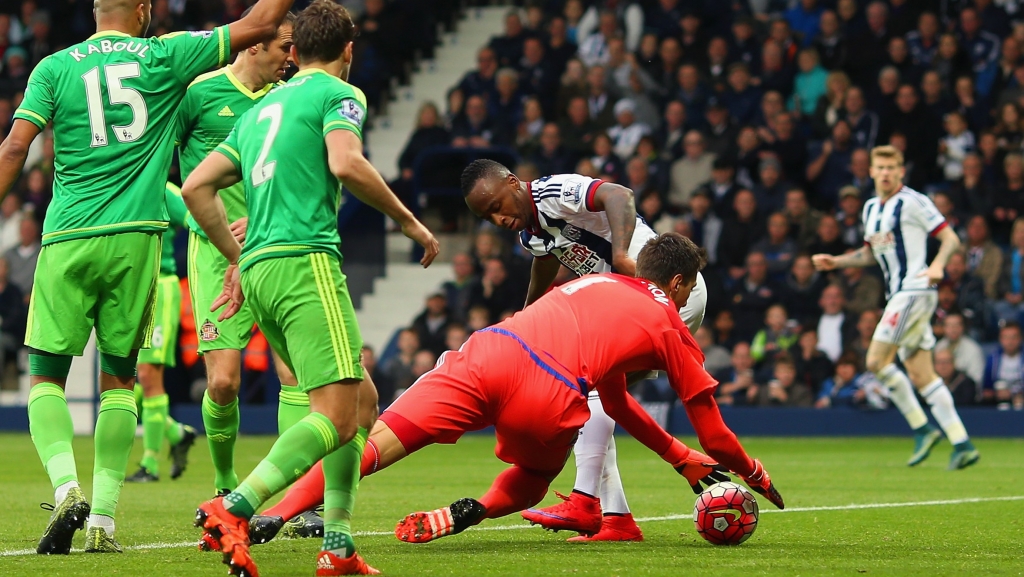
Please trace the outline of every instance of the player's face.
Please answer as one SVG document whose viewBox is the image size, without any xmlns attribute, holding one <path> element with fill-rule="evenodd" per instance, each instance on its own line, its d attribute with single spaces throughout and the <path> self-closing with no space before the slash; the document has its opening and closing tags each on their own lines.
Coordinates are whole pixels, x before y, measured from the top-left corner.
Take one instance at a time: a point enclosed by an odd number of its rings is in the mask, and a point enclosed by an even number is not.
<svg viewBox="0 0 1024 577">
<path fill-rule="evenodd" d="M 532 224 L 533 217 L 532 200 L 521 191 L 522 183 L 515 175 L 510 174 L 505 178 L 485 178 L 480 180 L 466 198 L 467 205 L 474 214 L 480 218 L 486 220 L 499 227 L 518 232 L 524 230 Z"/>
<path fill-rule="evenodd" d="M 902 186 L 902 182 L 905 172 L 904 167 L 898 164 L 895 159 L 879 158 L 875 158 L 872 162 L 870 170 L 870 174 L 874 181 L 876 192 L 883 197 L 887 197 L 893 194 Z"/>
<path fill-rule="evenodd" d="M 151 12 L 152 4 L 150 0 L 144 0 L 137 5 L 136 13 L 140 27 L 139 37 L 145 36 L 149 28 L 151 21 Z"/>
<path fill-rule="evenodd" d="M 681 308 L 685 306 L 691 293 L 697 282 L 696 276 L 692 279 L 688 281 L 683 279 L 682 275 L 677 275 L 672 280 L 670 284 L 670 290 L 666 291 L 671 295 L 673 302 L 677 308 Z"/>
<path fill-rule="evenodd" d="M 261 71 L 270 83 L 278 81 L 284 76 L 292 62 L 291 57 L 292 36 L 293 26 L 286 23 L 279 26 L 277 37 L 269 43 L 261 45 L 256 55 Z"/>
</svg>

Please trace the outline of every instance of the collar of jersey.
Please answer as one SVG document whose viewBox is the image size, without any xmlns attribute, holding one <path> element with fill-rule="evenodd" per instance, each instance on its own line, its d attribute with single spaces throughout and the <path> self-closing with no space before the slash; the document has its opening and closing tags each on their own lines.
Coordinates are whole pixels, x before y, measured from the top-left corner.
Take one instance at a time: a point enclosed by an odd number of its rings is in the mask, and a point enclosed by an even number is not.
<svg viewBox="0 0 1024 577">
<path fill-rule="evenodd" d="M 295 78 L 312 74 L 319 73 L 327 75 L 332 78 L 336 78 L 323 69 L 314 67 L 312 68 L 306 68 L 297 72 L 292 77 Z"/>
<path fill-rule="evenodd" d="M 226 66 L 224 69 L 228 80 L 244 95 L 254 100 L 264 95 L 273 88 L 274 84 L 268 84 L 261 89 L 255 92 L 252 91 L 240 81 L 230 68 L 230 66 Z"/>
<path fill-rule="evenodd" d="M 109 36 L 124 37 L 131 37 L 131 35 L 129 34 L 114 30 L 106 30 L 102 31 L 98 31 L 86 40 L 92 40 L 97 38 Z"/>
</svg>

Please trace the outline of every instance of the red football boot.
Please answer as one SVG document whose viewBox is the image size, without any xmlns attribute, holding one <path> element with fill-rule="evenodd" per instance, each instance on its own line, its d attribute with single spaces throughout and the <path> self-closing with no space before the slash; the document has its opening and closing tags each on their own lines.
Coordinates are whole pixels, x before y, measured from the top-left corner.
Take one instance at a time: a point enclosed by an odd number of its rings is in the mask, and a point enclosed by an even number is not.
<svg viewBox="0 0 1024 577">
<path fill-rule="evenodd" d="M 328 551 L 322 551 L 317 555 L 316 573 L 316 577 L 331 577 L 353 575 L 381 575 L 380 571 L 368 565 L 361 557 L 358 553 L 353 553 L 350 557 L 342 558 Z"/>
<path fill-rule="evenodd" d="M 623 515 L 607 515 L 603 517 L 600 531 L 593 535 L 581 535 L 567 539 L 568 542 L 577 543 L 601 541 L 643 541 L 643 534 L 630 512 Z"/>
<path fill-rule="evenodd" d="M 473 498 L 464 498 L 446 507 L 427 512 L 421 512 L 413 513 L 407 516 L 397 524 L 395 531 L 396 538 L 402 541 L 410 543 L 425 543 L 442 537 L 459 533 L 467 528 L 480 522 L 486 514 L 486 508 Z"/>
<path fill-rule="evenodd" d="M 223 555 L 223 563 L 229 566 L 229 574 L 239 577 L 258 577 L 258 570 L 249 553 L 248 521 L 231 513 L 224 507 L 224 497 L 217 497 L 200 505 L 197 510 L 194 525 L 203 528 L 206 532 L 201 540 L 202 543 L 219 545 L 219 550 Z"/>
<path fill-rule="evenodd" d="M 598 533 L 602 527 L 602 516 L 599 498 L 573 491 L 568 497 L 556 491 L 555 494 L 564 502 L 541 509 L 529 509 L 521 513 L 523 518 L 533 524 L 537 524 L 548 530 L 556 531 L 563 530 L 575 531 L 585 535 L 592 535 Z"/>
</svg>

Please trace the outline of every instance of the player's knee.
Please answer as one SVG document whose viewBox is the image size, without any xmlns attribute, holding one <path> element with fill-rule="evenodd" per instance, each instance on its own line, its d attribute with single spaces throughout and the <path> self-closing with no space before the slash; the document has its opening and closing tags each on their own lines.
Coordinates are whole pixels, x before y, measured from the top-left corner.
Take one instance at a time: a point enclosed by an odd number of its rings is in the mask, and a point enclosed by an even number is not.
<svg viewBox="0 0 1024 577">
<path fill-rule="evenodd" d="M 215 371 L 208 371 L 208 378 L 207 387 L 211 398 L 220 404 L 225 404 L 229 403 L 236 398 L 240 387 L 240 375 L 233 374 L 231 371 Z"/>
<path fill-rule="evenodd" d="M 358 424 L 354 419 L 334 417 L 328 416 L 335 428 L 337 432 L 339 440 L 339 446 L 346 444 L 354 438 L 358 429 Z"/>
<path fill-rule="evenodd" d="M 870 372 L 876 375 L 878 375 L 888 364 L 884 358 L 876 355 L 868 355 L 866 359 L 865 368 Z"/>
</svg>

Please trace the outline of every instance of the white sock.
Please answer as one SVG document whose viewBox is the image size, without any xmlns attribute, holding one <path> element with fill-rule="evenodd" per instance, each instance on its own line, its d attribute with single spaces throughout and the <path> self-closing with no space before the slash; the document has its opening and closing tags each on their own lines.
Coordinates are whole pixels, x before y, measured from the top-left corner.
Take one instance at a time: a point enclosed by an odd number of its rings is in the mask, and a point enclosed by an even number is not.
<svg viewBox="0 0 1024 577">
<path fill-rule="evenodd" d="M 614 436 L 609 439 L 599 494 L 603 514 L 628 514 L 630 510 L 627 503 L 617 465 L 616 446 Z"/>
<path fill-rule="evenodd" d="M 938 378 L 922 390 L 922 395 L 930 406 L 932 414 L 943 430 L 950 442 L 955 445 L 967 441 L 969 437 L 955 407 L 951 393 L 941 378 Z"/>
<path fill-rule="evenodd" d="M 588 398 L 588 404 L 591 414 L 590 419 L 584 424 L 574 448 L 576 459 L 577 472 L 574 490 L 597 497 L 599 496 L 605 461 L 608 449 L 609 441 L 613 436 L 615 424 L 614 420 L 606 414 L 599 398 L 595 395 Z"/>
<path fill-rule="evenodd" d="M 916 430 L 928 423 L 927 417 L 915 395 L 913 387 L 908 378 L 895 364 L 891 363 L 879 371 L 876 375 L 880 382 L 890 390 L 890 398 L 905 418 L 912 429 Z"/>
<path fill-rule="evenodd" d="M 108 536 L 113 536 L 115 528 L 114 519 L 110 516 L 95 514 L 90 514 L 88 521 L 88 528 L 99 527 L 104 529 Z"/>
<path fill-rule="evenodd" d="M 70 489 L 79 487 L 78 481 L 68 481 L 55 488 L 55 506 L 59 506 L 66 497 Z"/>
</svg>

